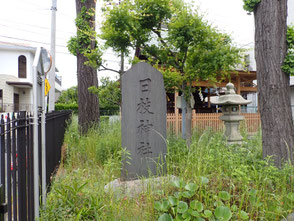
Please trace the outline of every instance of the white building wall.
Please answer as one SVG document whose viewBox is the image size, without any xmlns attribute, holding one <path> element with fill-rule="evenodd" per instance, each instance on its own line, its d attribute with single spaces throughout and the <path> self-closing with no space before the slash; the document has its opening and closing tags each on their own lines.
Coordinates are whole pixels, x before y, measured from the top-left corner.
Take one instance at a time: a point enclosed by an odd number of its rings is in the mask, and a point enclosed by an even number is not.
<svg viewBox="0 0 294 221">
<path fill-rule="evenodd" d="M 3 91 L 3 103 L 6 104 L 13 104 L 14 95 L 15 91 L 14 87 L 7 84 L 6 82 L 9 81 L 15 81 L 18 79 L 14 76 L 8 75 L 0 75 L 0 89 L 4 90 Z"/>
<path fill-rule="evenodd" d="M 31 53 L 28 53 L 27 68 L 28 73 L 27 71 L 28 74 L 29 72 L 29 76 L 27 76 L 27 80 L 32 83 L 33 83 L 33 69 L 32 69 L 34 58 L 34 54 L 30 52 Z"/>
<path fill-rule="evenodd" d="M 288 25 L 294 25 L 294 0 L 288 0 L 288 16 L 287 21 Z"/>
<path fill-rule="evenodd" d="M 291 105 L 294 105 L 294 86 L 291 86 L 290 89 L 291 101 Z"/>
<path fill-rule="evenodd" d="M 32 72 L 32 67 L 34 58 L 34 54 L 31 51 L 2 49 L 0 51 L 0 87 L 3 91 L 3 101 L 4 107 L 6 111 L 13 111 L 14 103 L 14 94 L 19 94 L 19 104 L 21 110 L 31 110 L 32 102 L 33 104 L 32 88 L 20 88 L 9 85 L 6 83 L 7 81 L 24 82 L 33 83 Z M 26 78 L 18 78 L 18 58 L 22 55 L 26 56 L 27 65 L 26 63 L 27 72 Z"/>
<path fill-rule="evenodd" d="M 13 76 L 17 78 L 17 81 L 24 82 L 28 82 L 32 83 L 32 68 L 31 68 L 33 61 L 33 57 L 32 53 L 18 50 L 1 50 L 0 53 L 0 75 L 8 75 Z M 18 78 L 18 57 L 22 55 L 26 56 L 27 62 L 27 74 L 26 78 Z"/>
</svg>

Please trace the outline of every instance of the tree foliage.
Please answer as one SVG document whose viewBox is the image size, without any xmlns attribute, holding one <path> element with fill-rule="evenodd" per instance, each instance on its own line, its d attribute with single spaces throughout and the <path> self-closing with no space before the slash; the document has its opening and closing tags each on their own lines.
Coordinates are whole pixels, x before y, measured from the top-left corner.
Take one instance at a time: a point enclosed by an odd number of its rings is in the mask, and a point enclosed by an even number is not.
<svg viewBox="0 0 294 221">
<path fill-rule="evenodd" d="M 88 89 L 90 92 L 96 94 L 94 95 L 99 95 L 99 107 L 103 109 L 119 109 L 121 93 L 120 90 L 120 85 L 119 81 L 112 80 L 111 81 L 109 77 L 103 77 L 100 79 L 100 83 L 99 88 L 93 86 Z M 62 104 L 72 104 L 76 105 L 78 102 L 78 98 L 77 87 L 75 86 L 63 91 L 58 99 L 57 103 Z"/>
<path fill-rule="evenodd" d="M 232 41 L 228 35 L 221 33 L 206 22 L 197 12 L 192 10 L 190 6 L 185 4 L 182 0 L 137 0 L 131 1 L 125 0 L 119 6 L 109 9 L 106 13 L 106 19 L 103 25 L 101 37 L 106 40 L 106 44 L 117 51 L 124 51 L 129 52 L 130 48 L 136 49 L 141 48 L 141 54 L 146 56 L 151 64 L 160 69 L 165 78 L 166 87 L 181 90 L 183 82 L 189 83 L 198 79 L 215 81 L 219 75 L 227 75 L 232 70 L 236 64 L 240 62 L 240 50 L 232 45 Z M 187 87 L 191 92 L 191 87 Z"/>
<path fill-rule="evenodd" d="M 131 16 L 129 14 L 129 9 L 123 4 L 122 6 L 118 7 L 114 7 L 112 10 L 108 9 L 107 13 L 106 18 L 101 29 L 102 33 L 100 37 L 103 39 L 108 39 L 105 43 L 106 48 L 107 47 L 111 47 L 114 51 L 118 53 L 122 52 L 126 54 L 130 53 L 129 52 L 129 47 L 132 47 L 131 37 L 129 33 L 131 32 L 132 26 Z"/>
<path fill-rule="evenodd" d="M 193 10 L 190 6 L 185 4 L 183 0 L 125 0 L 118 6 L 109 9 L 106 13 L 106 19 L 103 25 L 101 37 L 106 41 L 106 45 L 113 48 L 116 52 L 123 52 L 127 55 L 132 47 L 136 52 L 140 51 L 140 55 L 145 56 L 149 62 L 162 72 L 165 80 L 165 87 L 169 90 L 173 90 L 177 89 L 183 92 L 187 102 L 190 98 L 191 94 L 195 87 L 192 87 L 192 82 L 199 80 L 206 80 L 215 81 L 219 80 L 220 76 L 229 76 L 229 74 L 234 68 L 236 64 L 241 62 L 240 54 L 240 50 L 232 45 L 232 41 L 228 35 L 221 33 L 206 22 L 200 14 Z M 187 130 L 188 146 L 191 133 L 191 108 L 188 104 L 187 111 Z"/>
<path fill-rule="evenodd" d="M 254 7 L 255 8 L 257 4 L 261 2 L 261 0 L 243 0 L 244 4 L 243 6 L 244 10 L 245 10 L 250 13 L 254 11 Z"/>
<path fill-rule="evenodd" d="M 288 47 L 287 54 L 285 57 L 284 62 L 282 68 L 283 71 L 288 74 L 294 76 L 294 26 L 288 26 L 287 33 L 287 45 Z"/>
<path fill-rule="evenodd" d="M 101 83 L 99 86 L 99 88 L 95 87 L 90 87 L 89 90 L 92 93 L 99 95 L 100 107 L 100 108 L 107 109 L 119 109 L 120 104 L 121 102 L 121 98 L 120 85 L 119 81 L 110 80 L 110 78 L 108 77 L 103 77 L 100 79 Z"/>
<path fill-rule="evenodd" d="M 85 64 L 97 69 L 102 63 L 102 52 L 98 46 L 98 44 L 97 39 L 96 41 L 97 36 L 96 32 L 91 20 L 92 17 L 95 16 L 95 9 L 93 8 L 88 9 L 84 6 L 83 6 L 80 13 L 78 14 L 76 20 L 75 18 L 75 22 L 77 29 L 77 35 L 70 38 L 68 42 L 68 49 L 70 53 L 76 56 L 77 56 L 78 53 L 82 54 L 88 59 L 85 63 Z"/>
<path fill-rule="evenodd" d="M 77 90 L 77 86 L 74 86 L 66 90 L 62 91 L 62 92 L 59 98 L 58 99 L 57 103 L 68 104 L 77 104 L 78 99 Z"/>
</svg>

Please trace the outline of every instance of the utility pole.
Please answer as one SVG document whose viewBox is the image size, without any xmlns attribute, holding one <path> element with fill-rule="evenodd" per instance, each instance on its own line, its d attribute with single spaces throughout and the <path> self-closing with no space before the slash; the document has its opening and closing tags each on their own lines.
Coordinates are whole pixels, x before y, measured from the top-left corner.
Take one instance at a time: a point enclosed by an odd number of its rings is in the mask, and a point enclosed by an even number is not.
<svg viewBox="0 0 294 221">
<path fill-rule="evenodd" d="M 55 56 L 56 38 L 56 18 L 57 4 L 57 0 L 52 0 L 52 4 L 51 11 L 52 11 L 51 18 L 51 46 L 50 53 L 52 57 L 52 65 L 51 69 L 49 73 L 49 83 L 51 87 L 49 94 L 49 105 L 48 109 L 50 113 L 51 112 L 55 110 Z"/>
</svg>

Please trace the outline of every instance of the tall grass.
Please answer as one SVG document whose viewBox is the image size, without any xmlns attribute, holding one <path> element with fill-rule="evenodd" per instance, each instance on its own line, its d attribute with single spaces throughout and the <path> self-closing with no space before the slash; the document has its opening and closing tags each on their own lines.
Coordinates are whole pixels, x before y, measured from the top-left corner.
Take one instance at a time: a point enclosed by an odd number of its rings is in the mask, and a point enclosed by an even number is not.
<svg viewBox="0 0 294 221">
<path fill-rule="evenodd" d="M 240 145 L 226 145 L 221 133 L 215 133 L 209 130 L 202 133 L 194 133 L 190 149 L 187 148 L 184 141 L 175 137 L 167 138 L 168 152 L 166 157 L 167 165 L 167 173 L 182 178 L 185 182 L 196 183 L 197 189 L 194 199 L 203 203 L 205 209 L 214 211 L 218 195 L 222 190 L 228 192 L 231 196 L 228 206 L 234 205 L 239 211 L 246 211 L 249 220 L 279 220 L 284 216 L 294 211 L 294 194 L 293 183 L 294 169 L 292 165 L 287 164 L 281 169 L 272 166 L 270 158 L 262 160 L 261 133 L 256 135 L 250 139 L 246 138 L 244 143 Z M 41 220 L 157 220 L 159 215 L 154 208 L 154 202 L 170 195 L 177 191 L 172 185 L 166 185 L 161 192 L 149 191 L 134 198 L 115 198 L 111 193 L 105 194 L 104 185 L 120 176 L 122 151 L 120 141 L 120 123 L 109 124 L 105 122 L 98 128 L 92 128 L 86 136 L 80 136 L 77 129 L 77 122 L 75 118 L 67 131 L 65 142 L 67 149 L 67 157 L 65 163 L 55 178 L 51 191 L 48 195 L 47 208 L 41 212 Z"/>
</svg>

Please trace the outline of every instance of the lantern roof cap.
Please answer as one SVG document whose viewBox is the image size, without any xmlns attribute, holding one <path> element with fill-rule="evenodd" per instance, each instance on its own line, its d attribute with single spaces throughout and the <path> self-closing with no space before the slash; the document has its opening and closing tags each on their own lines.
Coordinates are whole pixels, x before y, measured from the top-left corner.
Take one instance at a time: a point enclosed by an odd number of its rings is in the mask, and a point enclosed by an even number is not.
<svg viewBox="0 0 294 221">
<path fill-rule="evenodd" d="M 211 103 L 218 105 L 243 105 L 251 103 L 251 101 L 249 100 L 244 99 L 241 95 L 237 94 L 236 93 L 234 89 L 234 84 L 230 83 L 229 82 L 226 86 L 227 90 L 226 89 L 225 95 L 219 96 L 215 101 L 211 101 Z"/>
</svg>

